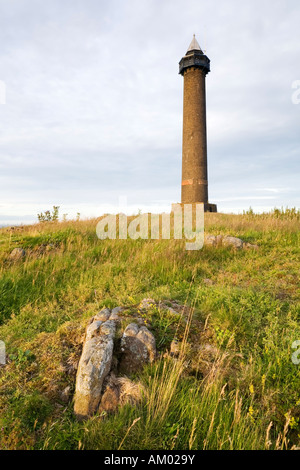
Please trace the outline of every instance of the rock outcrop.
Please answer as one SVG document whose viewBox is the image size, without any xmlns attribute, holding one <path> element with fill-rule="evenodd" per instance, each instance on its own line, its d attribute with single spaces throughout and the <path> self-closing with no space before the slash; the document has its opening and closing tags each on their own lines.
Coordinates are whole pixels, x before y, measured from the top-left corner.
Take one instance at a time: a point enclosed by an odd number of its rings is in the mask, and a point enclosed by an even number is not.
<svg viewBox="0 0 300 470">
<path fill-rule="evenodd" d="M 10 254 L 10 259 L 15 260 L 19 260 L 25 257 L 26 253 L 24 249 L 20 248 L 14 248 Z"/>
<path fill-rule="evenodd" d="M 216 246 L 217 244 L 216 240 L 216 236 L 212 235 L 208 235 L 206 236 L 205 237 L 204 242 L 206 246 Z"/>
<path fill-rule="evenodd" d="M 135 323 L 131 323 L 124 331 L 121 341 L 121 349 L 122 355 L 120 363 L 120 369 L 121 373 L 130 374 L 140 369 L 144 365 L 149 362 L 153 362 L 156 355 L 156 350 L 155 339 L 152 333 L 144 326 L 140 327 Z"/>
<path fill-rule="evenodd" d="M 237 249 L 239 249 L 243 248 L 243 241 L 239 238 L 234 237 L 230 236 L 224 236 L 222 240 L 222 245 L 225 246 L 231 246 Z"/>
<path fill-rule="evenodd" d="M 155 361 L 156 353 L 156 345 L 154 335 L 144 326 L 140 326 L 136 323 L 131 323 L 124 331 L 121 340 L 120 350 L 115 350 L 118 343 L 115 339 L 116 329 L 120 322 L 119 314 L 122 310 L 122 306 L 111 310 L 107 308 L 102 310 L 92 318 L 87 328 L 81 357 L 79 362 L 76 380 L 74 403 L 74 411 L 78 419 L 84 419 L 92 416 L 95 412 L 108 413 L 115 411 L 119 405 L 127 403 L 134 403 L 140 399 L 141 393 L 141 388 L 127 377 L 116 377 L 115 372 L 128 375 L 140 369 L 149 362 Z"/>
<path fill-rule="evenodd" d="M 77 370 L 74 404 L 74 411 L 78 419 L 87 419 L 96 413 L 103 418 L 108 414 L 117 412 L 120 407 L 128 403 L 134 406 L 142 399 L 146 392 L 141 384 L 136 380 L 137 374 L 145 365 L 154 362 L 157 356 L 155 338 L 150 330 L 153 316 L 161 313 L 169 316 L 175 323 L 173 331 L 174 337 L 172 341 L 168 342 L 165 353 L 160 351 L 161 355 L 169 361 L 179 361 L 184 360 L 183 365 L 185 372 L 194 376 L 205 377 L 211 374 L 219 373 L 224 364 L 220 360 L 221 352 L 213 343 L 214 332 L 194 317 L 193 322 L 192 342 L 186 342 L 178 340 L 183 337 L 181 333 L 177 336 L 179 324 L 183 328 L 189 316 L 194 314 L 192 308 L 182 304 L 177 300 L 164 300 L 157 302 L 152 299 L 146 298 L 138 305 L 112 309 L 105 308 L 92 317 L 86 329 L 82 353 Z M 70 400 L 70 387 L 66 387 L 62 392 L 60 399 L 64 404 Z M 214 285 L 210 279 L 204 279 L 205 284 Z"/>
<path fill-rule="evenodd" d="M 258 250 L 258 245 L 247 243 L 245 242 L 241 239 L 236 237 L 219 235 L 215 236 L 214 235 L 206 234 L 205 236 L 204 243 L 206 246 L 221 247 L 219 246 L 229 247 L 233 247 L 236 249 L 240 249 L 245 248 Z"/>
<path fill-rule="evenodd" d="M 102 315 L 98 315 L 87 328 L 86 332 L 86 336 L 76 378 L 76 388 L 74 402 L 74 411 L 78 418 L 81 419 L 92 415 L 98 408 L 102 392 L 102 386 L 104 380 L 110 371 L 112 360 L 114 345 L 114 340 L 116 325 L 114 320 L 110 320 L 106 311 Z M 96 318 L 104 318 L 101 320 Z"/>
</svg>

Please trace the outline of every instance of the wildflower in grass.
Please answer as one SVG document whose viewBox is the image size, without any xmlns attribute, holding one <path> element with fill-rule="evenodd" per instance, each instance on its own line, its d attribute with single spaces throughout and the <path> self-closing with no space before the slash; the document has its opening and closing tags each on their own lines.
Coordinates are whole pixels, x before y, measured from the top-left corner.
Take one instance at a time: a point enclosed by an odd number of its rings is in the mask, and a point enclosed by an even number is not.
<svg viewBox="0 0 300 470">
<path fill-rule="evenodd" d="M 254 388 L 253 384 L 250 384 L 249 389 L 251 395 L 254 395 Z"/>
<path fill-rule="evenodd" d="M 298 425 L 299 421 L 299 418 L 296 418 L 292 416 L 290 418 L 289 425 L 290 429 L 296 429 Z M 286 413 L 285 416 L 288 421 L 289 418 L 289 413 Z"/>
<path fill-rule="evenodd" d="M 255 411 L 253 407 L 251 405 L 248 410 L 248 415 L 252 423 L 256 422 L 255 421 L 254 414 L 255 416 Z"/>
<path fill-rule="evenodd" d="M 263 392 L 264 391 L 266 379 L 266 375 L 264 374 L 263 374 L 261 379 L 262 387 Z"/>
<path fill-rule="evenodd" d="M 293 429 L 297 428 L 299 420 L 299 418 L 296 418 L 292 417 L 290 421 L 290 425 L 289 423 L 291 429 Z"/>
</svg>

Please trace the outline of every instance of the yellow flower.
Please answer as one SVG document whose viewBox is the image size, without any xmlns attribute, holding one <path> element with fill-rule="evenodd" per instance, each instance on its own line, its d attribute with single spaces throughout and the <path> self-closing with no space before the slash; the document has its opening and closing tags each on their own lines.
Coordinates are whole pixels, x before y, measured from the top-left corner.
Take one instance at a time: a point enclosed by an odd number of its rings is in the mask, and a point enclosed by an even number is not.
<svg viewBox="0 0 300 470">
<path fill-rule="evenodd" d="M 252 423 L 254 423 L 255 422 L 254 417 L 255 411 L 253 407 L 251 405 L 248 410 L 248 416 L 249 416 Z"/>
<path fill-rule="evenodd" d="M 250 384 L 249 389 L 251 395 L 255 394 L 254 393 L 254 388 L 253 384 Z"/>
<path fill-rule="evenodd" d="M 296 419 L 293 417 L 292 417 L 289 424 L 291 429 L 295 429 L 297 427 L 298 423 L 298 419 Z"/>
<path fill-rule="evenodd" d="M 296 417 L 291 416 L 289 422 L 289 426 L 292 430 L 293 429 L 297 428 L 299 422 L 299 418 L 294 418 Z M 286 413 L 285 416 L 288 421 L 289 418 L 289 413 Z"/>
</svg>

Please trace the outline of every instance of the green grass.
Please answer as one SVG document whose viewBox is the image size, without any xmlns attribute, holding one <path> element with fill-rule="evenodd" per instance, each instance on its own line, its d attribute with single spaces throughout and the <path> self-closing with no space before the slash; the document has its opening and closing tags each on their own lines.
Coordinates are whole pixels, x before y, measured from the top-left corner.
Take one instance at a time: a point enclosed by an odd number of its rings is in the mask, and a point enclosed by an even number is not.
<svg viewBox="0 0 300 470">
<path fill-rule="evenodd" d="M 259 251 L 207 247 L 195 252 L 186 252 L 184 241 L 164 240 L 98 240 L 95 231 L 97 220 L 43 223 L 12 230 L 8 228 L 0 229 L 0 340 L 5 341 L 9 360 L 5 367 L 0 368 L 0 449 L 119 449 L 195 449 L 288 449 L 300 447 L 300 367 L 291 363 L 292 342 L 300 339 L 299 310 L 299 213 L 291 211 L 257 215 L 250 211 L 242 215 L 206 214 L 205 230 L 213 234 L 229 234 L 259 245 Z M 153 308 L 144 316 L 155 335 L 161 356 L 159 360 L 134 377 L 145 386 L 144 400 L 136 408 L 126 405 L 115 414 L 104 419 L 96 415 L 84 423 L 77 422 L 72 412 L 72 401 L 65 403 L 61 397 L 62 390 L 69 385 L 74 393 L 76 371 L 74 365 L 80 356 L 82 335 L 89 318 L 102 307 L 128 306 L 128 316 L 143 297 L 174 301 L 191 306 L 193 311 L 184 357 L 177 362 L 164 355 L 174 335 L 184 339 L 184 323 L 162 309 Z M 198 346 L 208 342 L 218 352 L 207 371 L 200 359 Z M 24 247 L 27 255 L 22 259 L 14 262 L 9 256 L 14 247 Z M 207 286 L 204 279 L 209 279 L 213 282 Z"/>
</svg>

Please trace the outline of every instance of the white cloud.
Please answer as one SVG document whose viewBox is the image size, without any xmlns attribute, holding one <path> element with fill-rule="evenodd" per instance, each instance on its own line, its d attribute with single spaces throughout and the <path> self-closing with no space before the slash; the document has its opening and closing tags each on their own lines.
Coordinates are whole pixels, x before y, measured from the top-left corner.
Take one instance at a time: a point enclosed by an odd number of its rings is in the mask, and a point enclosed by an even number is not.
<svg viewBox="0 0 300 470">
<path fill-rule="evenodd" d="M 115 207 L 120 191 L 128 194 L 132 204 L 148 205 L 152 200 L 163 200 L 170 204 L 179 200 L 180 191 L 183 79 L 178 74 L 178 62 L 184 54 L 194 32 L 210 58 L 212 70 L 207 79 L 208 147 L 211 202 L 217 202 L 220 210 L 232 210 L 237 207 L 235 199 L 246 205 L 246 196 L 261 188 L 262 197 L 251 198 L 256 205 L 263 204 L 266 190 L 276 194 L 276 200 L 270 199 L 270 205 L 299 205 L 299 192 L 296 172 L 299 164 L 300 143 L 299 132 L 300 107 L 291 103 L 292 82 L 299 78 L 300 34 L 299 30 L 300 6 L 296 0 L 257 0 L 242 4 L 236 0 L 201 2 L 197 0 L 122 0 L 50 1 L 34 0 L 7 2 L 0 0 L 1 79 L 6 83 L 6 104 L 0 107 L 0 197 L 7 210 L 0 210 L 0 222 L 6 214 L 20 221 L 24 215 L 35 218 L 38 200 L 45 209 L 54 204 L 65 205 L 75 213 L 81 203 L 84 214 L 98 215 L 99 202 Z"/>
</svg>

